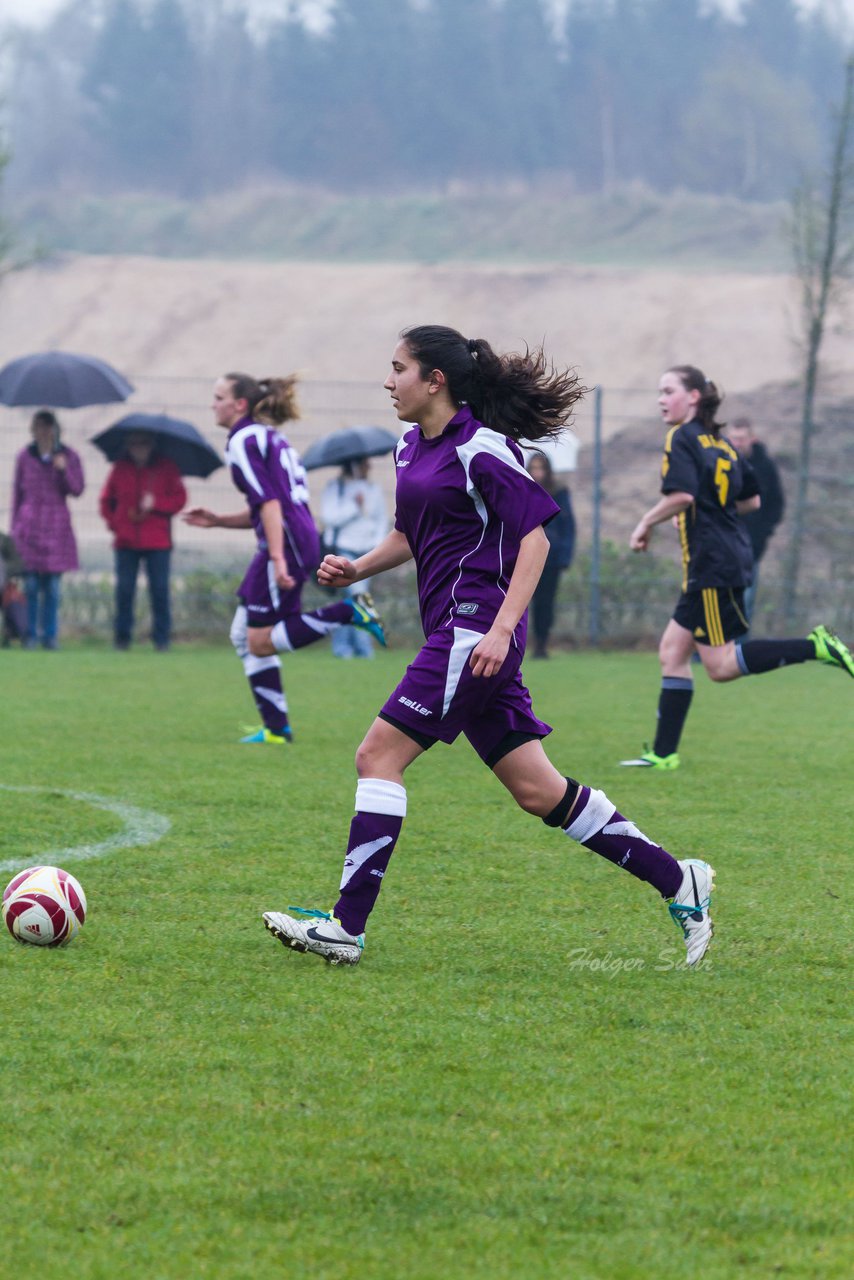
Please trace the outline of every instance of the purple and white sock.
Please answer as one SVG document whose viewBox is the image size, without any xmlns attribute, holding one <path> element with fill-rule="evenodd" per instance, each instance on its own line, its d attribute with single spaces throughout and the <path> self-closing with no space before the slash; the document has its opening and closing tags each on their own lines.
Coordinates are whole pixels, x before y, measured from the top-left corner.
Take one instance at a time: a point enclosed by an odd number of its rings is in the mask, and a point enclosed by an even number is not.
<svg viewBox="0 0 854 1280">
<path fill-rule="evenodd" d="M 281 735 L 289 723 L 288 706 L 281 679 L 281 663 L 277 656 L 259 657 L 246 653 L 242 661 L 258 711 L 264 725 L 270 732 Z"/>
<path fill-rule="evenodd" d="M 571 838 L 640 879 L 648 882 L 667 898 L 674 897 L 682 883 L 682 872 L 676 859 L 642 833 L 635 824 L 618 812 L 604 793 L 582 785 L 570 822 L 564 829 Z"/>
<path fill-rule="evenodd" d="M 366 922 L 379 894 L 383 878 L 401 830 L 406 811 L 406 790 L 402 785 L 381 779 L 359 779 L 356 790 L 355 815 L 352 819 L 340 887 L 340 895 L 333 912 L 345 930 L 355 936 L 363 932 Z"/>
<path fill-rule="evenodd" d="M 347 601 L 341 601 L 310 612 L 289 614 L 287 618 L 274 625 L 271 634 L 271 642 L 278 652 L 294 651 L 318 641 L 339 627 L 352 622 L 353 610 Z"/>
</svg>

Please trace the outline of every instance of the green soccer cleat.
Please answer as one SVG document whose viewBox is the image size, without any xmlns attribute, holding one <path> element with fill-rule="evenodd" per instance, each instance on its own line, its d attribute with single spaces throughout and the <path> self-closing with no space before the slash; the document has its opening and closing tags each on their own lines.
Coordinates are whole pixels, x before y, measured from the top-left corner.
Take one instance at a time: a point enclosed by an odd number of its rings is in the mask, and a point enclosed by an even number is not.
<svg viewBox="0 0 854 1280">
<path fill-rule="evenodd" d="M 381 646 L 387 647 L 387 642 L 382 621 L 370 595 L 365 593 L 353 596 L 348 602 L 353 614 L 350 624 L 367 631 L 376 639 Z"/>
<path fill-rule="evenodd" d="M 816 659 L 822 662 L 840 667 L 854 678 L 854 656 L 846 645 L 832 632 L 821 623 L 811 631 L 807 638 L 814 643 Z"/>
<path fill-rule="evenodd" d="M 352 935 L 345 931 L 336 918 L 326 912 L 289 906 L 288 911 L 297 913 L 305 919 L 297 919 L 282 912 L 264 912 L 262 917 L 266 928 L 285 946 L 299 952 L 316 954 L 332 965 L 344 964 L 355 965 L 360 961 L 364 946 L 364 934 Z"/>
<path fill-rule="evenodd" d="M 241 744 L 266 744 L 281 745 L 293 742 L 293 736 L 290 727 L 285 727 L 282 734 L 275 734 L 263 726 L 256 731 L 252 731 L 240 739 Z"/>
<path fill-rule="evenodd" d="M 678 768 L 680 764 L 679 756 L 675 752 L 666 756 L 660 756 L 647 747 L 641 755 L 635 758 L 622 760 L 618 763 L 624 767 L 650 768 L 660 770 L 673 770 Z"/>
</svg>

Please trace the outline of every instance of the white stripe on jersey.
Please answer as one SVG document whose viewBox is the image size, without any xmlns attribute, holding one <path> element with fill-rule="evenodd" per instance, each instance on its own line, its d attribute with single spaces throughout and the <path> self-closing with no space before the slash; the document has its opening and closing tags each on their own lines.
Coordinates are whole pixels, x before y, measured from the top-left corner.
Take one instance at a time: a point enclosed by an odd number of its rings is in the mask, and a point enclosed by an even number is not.
<svg viewBox="0 0 854 1280">
<path fill-rule="evenodd" d="M 479 452 L 488 453 L 504 463 L 523 476 L 531 483 L 535 483 L 524 467 L 516 458 L 506 441 L 506 437 L 491 429 L 481 426 L 468 441 L 456 448 L 465 468 L 468 481 L 469 469 L 472 458 Z"/>
<path fill-rule="evenodd" d="M 455 448 L 464 470 L 466 479 L 466 490 L 482 522 L 482 532 L 477 544 L 460 562 L 460 571 L 451 591 L 452 599 L 451 616 L 456 606 L 456 587 L 462 575 L 462 566 L 467 556 L 480 547 L 488 522 L 488 514 L 482 498 L 470 476 L 470 468 L 473 460 L 478 453 L 488 453 L 533 483 L 532 478 L 516 458 L 507 444 L 506 438 L 494 430 L 481 426 L 468 441 Z M 506 592 L 501 584 L 503 559 L 503 534 L 504 528 L 502 522 L 499 535 L 498 562 L 499 571 L 496 580 L 496 585 L 504 596 Z"/>
<path fill-rule="evenodd" d="M 268 443 L 267 428 L 257 424 L 248 424 L 236 433 L 228 442 L 225 453 L 226 464 L 236 466 L 246 480 L 259 494 L 263 496 L 263 490 L 258 483 L 246 452 L 246 446 L 249 438 L 253 438 L 257 443 L 262 456 L 266 458 Z"/>
</svg>

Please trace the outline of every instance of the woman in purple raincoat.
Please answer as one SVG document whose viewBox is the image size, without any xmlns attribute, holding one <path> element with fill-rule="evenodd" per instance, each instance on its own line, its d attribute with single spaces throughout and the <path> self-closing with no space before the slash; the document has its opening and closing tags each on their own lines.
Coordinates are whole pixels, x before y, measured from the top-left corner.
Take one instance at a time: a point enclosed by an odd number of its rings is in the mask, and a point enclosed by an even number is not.
<svg viewBox="0 0 854 1280">
<path fill-rule="evenodd" d="M 80 496 L 85 486 L 81 461 L 77 453 L 61 443 L 59 423 L 51 411 L 44 409 L 34 413 L 31 424 L 33 443 L 17 455 L 13 486 L 11 533 L 24 568 L 24 581 L 27 604 L 27 629 L 25 647 L 35 648 L 40 641 L 45 649 L 57 649 L 61 574 L 80 567 L 67 498 Z"/>
</svg>

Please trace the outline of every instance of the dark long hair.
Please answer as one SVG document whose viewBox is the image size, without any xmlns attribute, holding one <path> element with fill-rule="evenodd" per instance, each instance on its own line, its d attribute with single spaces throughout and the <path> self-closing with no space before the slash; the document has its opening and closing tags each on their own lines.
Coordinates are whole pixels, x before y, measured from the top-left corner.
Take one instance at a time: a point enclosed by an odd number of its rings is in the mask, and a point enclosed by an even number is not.
<svg viewBox="0 0 854 1280">
<path fill-rule="evenodd" d="M 573 370 L 558 371 L 546 358 L 541 348 L 518 353 L 498 355 L 484 338 L 468 339 L 452 328 L 434 324 L 407 328 L 400 335 L 426 380 L 434 369 L 444 373 L 450 396 L 456 406 L 468 402 L 477 420 L 515 440 L 533 441 L 555 437 L 570 421 L 574 407 L 587 391 Z"/>
<path fill-rule="evenodd" d="M 713 435 L 717 436 L 726 424 L 716 422 L 716 414 L 723 400 L 723 396 L 712 381 L 697 367 L 689 365 L 671 366 L 668 372 L 677 374 L 686 390 L 697 390 L 700 394 L 695 417 L 697 422 Z"/>
<path fill-rule="evenodd" d="M 297 379 L 295 374 L 284 378 L 265 378 L 257 380 L 244 373 L 228 373 L 223 376 L 232 386 L 235 399 L 246 399 L 249 412 L 255 420 L 277 426 L 300 417 L 295 390 Z"/>
</svg>

